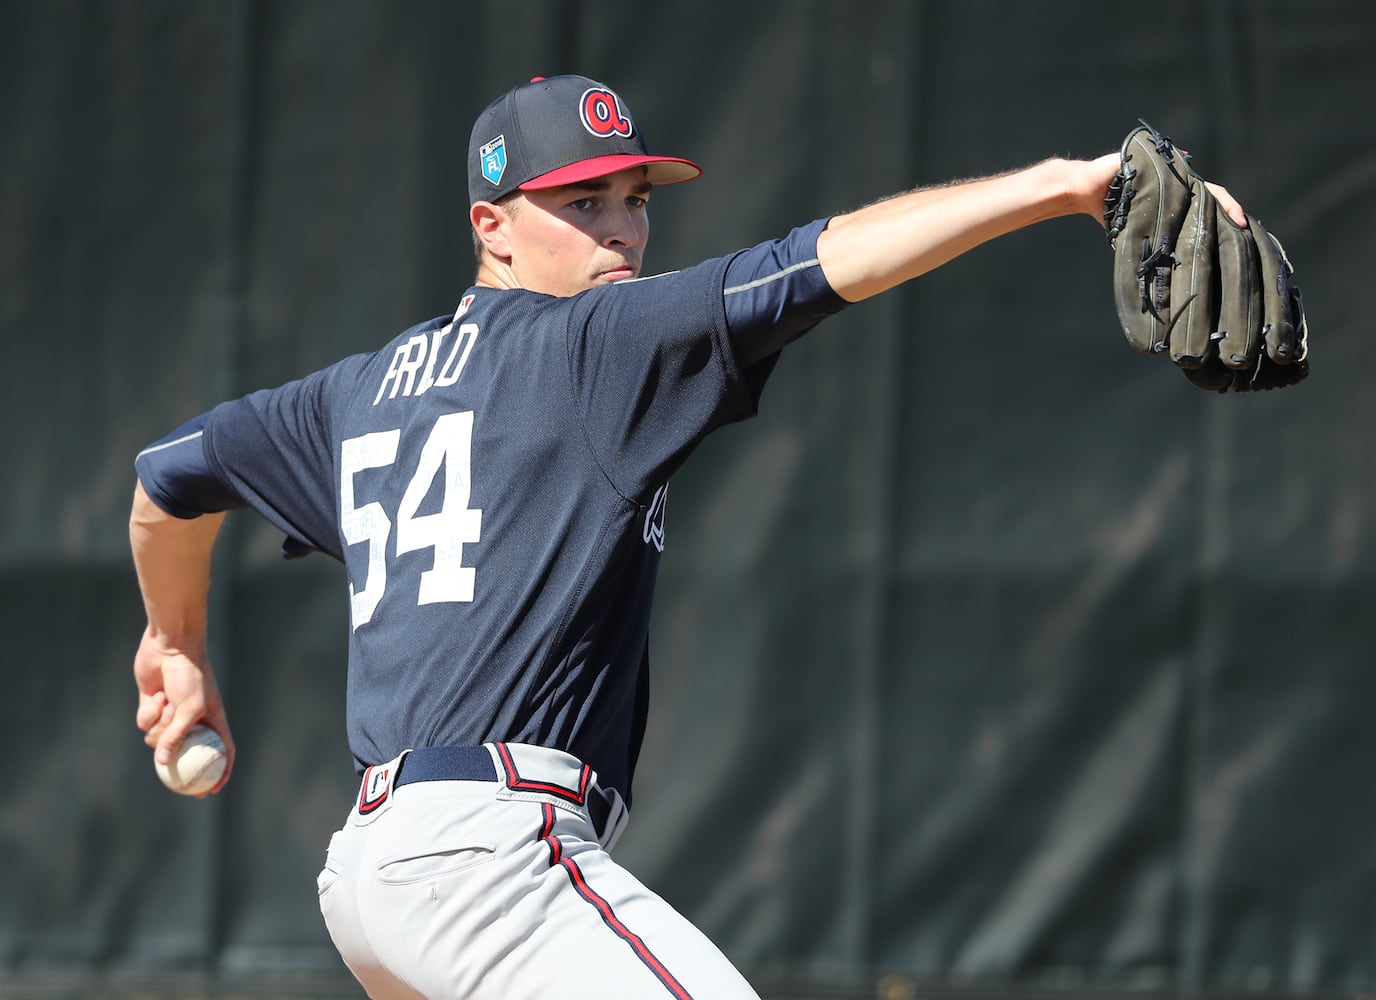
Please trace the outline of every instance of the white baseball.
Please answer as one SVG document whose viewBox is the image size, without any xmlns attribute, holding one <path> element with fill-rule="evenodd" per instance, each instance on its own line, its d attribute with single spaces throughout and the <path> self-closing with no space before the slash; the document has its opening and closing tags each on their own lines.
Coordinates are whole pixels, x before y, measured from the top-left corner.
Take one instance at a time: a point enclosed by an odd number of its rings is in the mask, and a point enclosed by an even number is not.
<svg viewBox="0 0 1376 1000">
<path fill-rule="evenodd" d="M 227 765 L 226 747 L 217 732 L 198 723 L 189 730 L 171 764 L 165 765 L 155 762 L 155 768 L 159 777 L 168 788 L 180 794 L 196 796 L 209 792 L 221 778 Z"/>
</svg>

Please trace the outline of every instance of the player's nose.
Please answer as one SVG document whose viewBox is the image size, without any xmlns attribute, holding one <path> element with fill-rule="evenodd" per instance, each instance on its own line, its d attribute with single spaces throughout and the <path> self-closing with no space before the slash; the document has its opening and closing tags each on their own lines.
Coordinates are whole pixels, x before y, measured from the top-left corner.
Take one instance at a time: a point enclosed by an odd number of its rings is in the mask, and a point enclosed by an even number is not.
<svg viewBox="0 0 1376 1000">
<path fill-rule="evenodd" d="M 605 214 L 604 246 L 638 246 L 644 237 L 640 215 L 628 206 L 621 205 Z"/>
</svg>

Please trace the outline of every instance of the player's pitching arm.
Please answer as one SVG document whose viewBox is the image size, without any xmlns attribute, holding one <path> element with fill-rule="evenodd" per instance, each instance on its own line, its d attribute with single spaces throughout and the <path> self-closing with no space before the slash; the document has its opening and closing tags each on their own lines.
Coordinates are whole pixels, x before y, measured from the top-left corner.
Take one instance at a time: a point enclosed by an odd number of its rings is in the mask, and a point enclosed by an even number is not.
<svg viewBox="0 0 1376 1000">
<path fill-rule="evenodd" d="M 1115 151 L 1093 160 L 1050 159 L 1020 170 L 986 178 L 920 189 L 878 201 L 856 211 L 834 217 L 817 240 L 817 257 L 830 285 L 843 299 L 855 303 L 931 270 L 993 238 L 1044 220 L 1075 214 L 1089 214 L 1103 226 L 1102 212 L 1108 187 L 1120 164 L 1120 153 Z M 1239 204 L 1224 188 L 1209 185 L 1230 216 L 1242 226 L 1247 222 Z"/>
<path fill-rule="evenodd" d="M 159 763 L 168 764 L 191 726 L 200 721 L 217 731 L 225 743 L 228 761 L 223 777 L 212 791 L 219 791 L 230 778 L 235 750 L 222 701 L 207 654 L 207 624 L 212 548 L 225 514 L 207 514 L 188 519 L 173 517 L 156 506 L 139 483 L 135 489 L 130 518 L 130 543 L 148 621 L 133 663 L 139 696 L 136 722 Z"/>
</svg>

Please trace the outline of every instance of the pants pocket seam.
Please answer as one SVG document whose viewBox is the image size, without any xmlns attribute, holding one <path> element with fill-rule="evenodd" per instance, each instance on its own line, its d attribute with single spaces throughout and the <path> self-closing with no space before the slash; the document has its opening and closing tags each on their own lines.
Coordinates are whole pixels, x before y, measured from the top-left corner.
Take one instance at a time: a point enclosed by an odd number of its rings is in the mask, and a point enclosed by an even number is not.
<svg viewBox="0 0 1376 1000">
<path fill-rule="evenodd" d="M 379 860 L 375 872 L 376 879 L 380 884 L 401 886 L 447 878 L 475 868 L 487 863 L 495 857 L 495 845 L 467 843 L 462 847 L 449 849 L 435 849 L 390 857 Z M 388 876 L 387 869 L 402 866 L 409 862 L 422 862 L 440 857 L 445 855 L 462 855 L 462 859 L 454 858 L 446 865 L 399 876 Z"/>
</svg>

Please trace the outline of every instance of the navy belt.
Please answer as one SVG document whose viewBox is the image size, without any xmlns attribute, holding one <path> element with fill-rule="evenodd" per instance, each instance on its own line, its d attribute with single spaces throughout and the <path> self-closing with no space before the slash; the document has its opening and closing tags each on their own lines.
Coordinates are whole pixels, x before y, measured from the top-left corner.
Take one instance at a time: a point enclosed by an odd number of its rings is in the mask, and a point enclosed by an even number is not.
<svg viewBox="0 0 1376 1000">
<path fill-rule="evenodd" d="M 393 783 L 395 788 L 414 782 L 452 780 L 465 780 L 494 782 L 498 780 L 498 774 L 489 752 L 484 746 L 438 746 L 413 749 L 405 755 Z"/>
<path fill-rule="evenodd" d="M 393 788 L 417 782 L 459 780 L 493 782 L 501 781 L 489 750 L 482 746 L 437 746 L 415 748 L 406 754 L 393 781 Z M 603 835 L 610 812 L 610 803 L 596 786 L 588 790 L 585 803 L 598 835 Z"/>
</svg>

